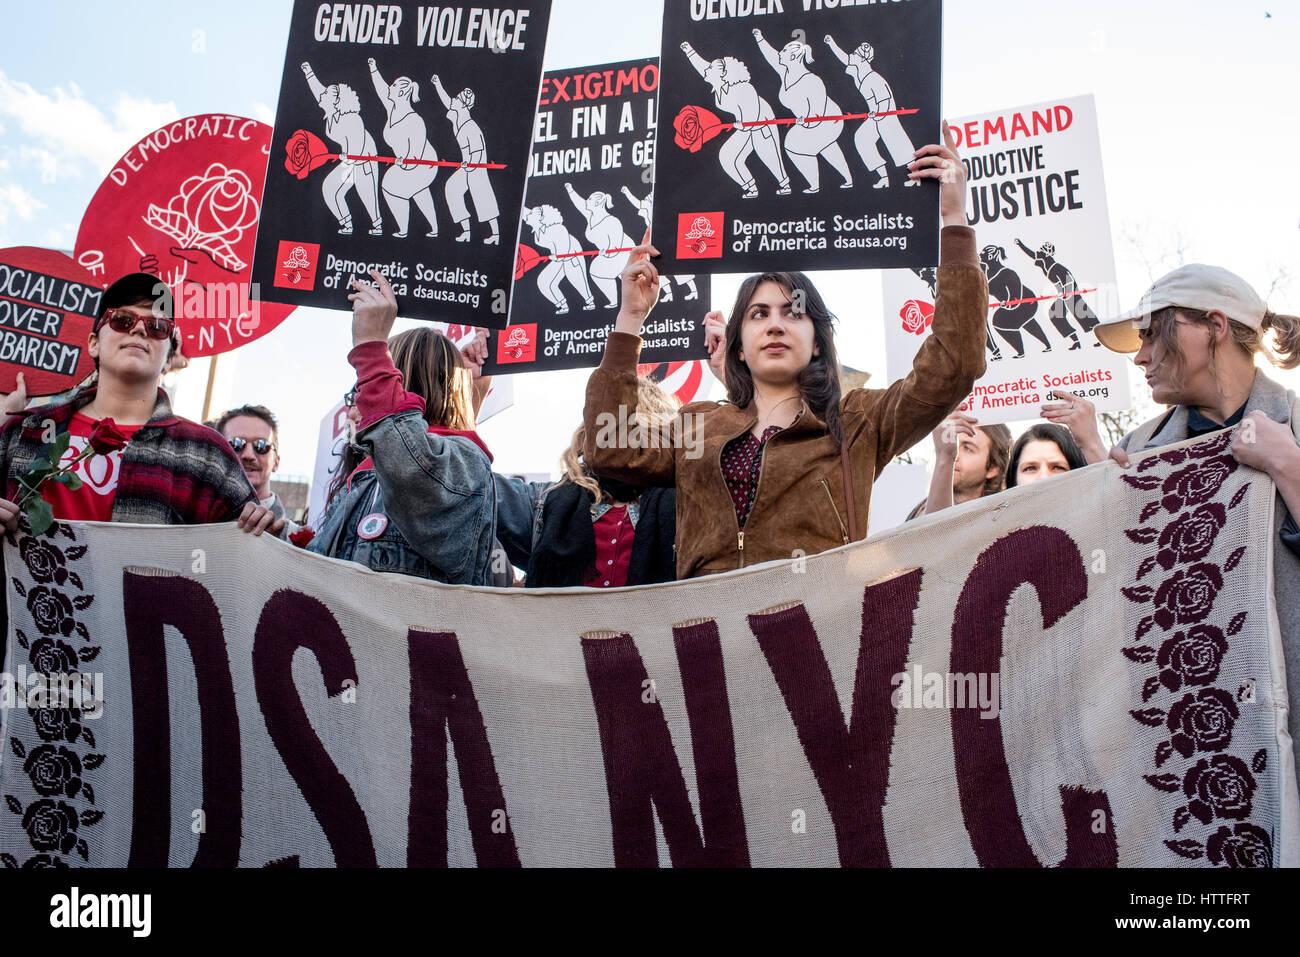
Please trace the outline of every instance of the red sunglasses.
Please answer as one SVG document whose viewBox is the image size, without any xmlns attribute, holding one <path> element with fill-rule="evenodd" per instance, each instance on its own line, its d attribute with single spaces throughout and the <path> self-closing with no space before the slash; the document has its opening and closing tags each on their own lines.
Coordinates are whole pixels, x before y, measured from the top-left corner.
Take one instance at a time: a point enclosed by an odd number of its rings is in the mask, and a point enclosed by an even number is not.
<svg viewBox="0 0 1300 957">
<path fill-rule="evenodd" d="M 147 337 L 157 340 L 168 340 L 171 336 L 175 325 L 173 319 L 150 314 L 142 315 L 123 309 L 115 309 L 108 312 L 104 317 L 106 324 L 116 331 L 124 334 L 132 332 L 137 324 L 143 321 Z"/>
</svg>

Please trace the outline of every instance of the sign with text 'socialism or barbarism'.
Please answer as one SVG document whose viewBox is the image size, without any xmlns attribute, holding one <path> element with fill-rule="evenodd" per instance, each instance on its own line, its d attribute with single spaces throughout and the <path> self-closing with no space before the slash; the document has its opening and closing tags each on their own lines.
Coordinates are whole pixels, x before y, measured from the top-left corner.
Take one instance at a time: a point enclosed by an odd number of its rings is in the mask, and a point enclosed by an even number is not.
<svg viewBox="0 0 1300 957">
<path fill-rule="evenodd" d="M 91 199 L 80 225 L 75 248 L 76 259 L 105 285 L 132 271 L 155 274 L 172 289 L 184 355 L 195 358 L 231 351 L 275 329 L 294 307 L 260 300 L 250 284 L 253 251 L 272 129 L 256 120 L 225 114 L 206 114 L 177 119 L 145 136 L 120 158 Z"/>
<path fill-rule="evenodd" d="M 981 263 L 988 279 L 990 299 L 986 349 L 987 370 L 962 408 L 985 424 L 1036 418 L 1053 390 L 1064 389 L 1091 400 L 1101 412 L 1129 408 L 1128 358 L 1105 350 L 1092 332 L 1099 319 L 1117 312 L 1115 269 L 1094 103 L 1090 95 L 972 116 L 953 122 L 968 173 L 968 220 L 976 231 Z M 906 375 L 931 323 L 936 295 L 936 271 L 924 269 L 888 271 L 883 279 L 889 376 Z"/>
<path fill-rule="evenodd" d="M 345 309 L 350 281 L 378 269 L 394 286 L 403 316 L 497 327 L 506 325 L 518 227 L 551 0 L 505 0 L 497 7 L 458 0 L 442 3 L 323 3 L 295 0 L 253 269 L 264 296 L 270 300 Z"/>
<path fill-rule="evenodd" d="M 92 274 L 61 252 L 37 247 L 14 247 L 0 250 L 0 393 L 14 392 L 19 372 L 23 374 L 28 395 L 49 395 L 71 388 L 91 373 L 94 362 L 86 347 L 103 291 Z"/>
<path fill-rule="evenodd" d="M 654 239 L 668 271 L 719 272 L 924 266 L 936 262 L 939 217 L 935 184 L 910 182 L 907 167 L 917 149 L 938 139 L 942 2 L 935 0 L 853 5 L 827 0 L 666 0 L 662 45 Z"/>
<path fill-rule="evenodd" d="M 510 326 L 493 334 L 487 371 L 520 372 L 597 366 L 621 299 L 619 276 L 651 221 L 659 61 L 649 58 L 545 74 L 534 133 L 534 145 L 516 264 Z M 703 317 L 710 307 L 709 278 L 688 272 L 660 279 L 660 299 L 644 328 L 642 357 L 649 363 L 703 356 Z"/>
</svg>

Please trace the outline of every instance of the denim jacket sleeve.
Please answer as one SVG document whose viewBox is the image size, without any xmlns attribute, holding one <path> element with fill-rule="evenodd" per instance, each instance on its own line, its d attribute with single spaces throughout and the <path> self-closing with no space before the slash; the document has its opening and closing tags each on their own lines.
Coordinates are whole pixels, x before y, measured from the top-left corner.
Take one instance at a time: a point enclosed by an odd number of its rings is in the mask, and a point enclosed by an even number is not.
<svg viewBox="0 0 1300 957">
<path fill-rule="evenodd" d="M 358 443 L 371 455 L 389 518 L 395 522 L 410 545 L 454 583 L 486 584 L 494 529 L 495 491 L 488 456 L 469 438 L 431 434 L 419 410 L 408 410 L 386 416 L 358 434 Z"/>
<path fill-rule="evenodd" d="M 493 473 L 496 490 L 497 513 L 496 534 L 511 563 L 519 568 L 527 568 L 532 548 L 538 507 L 551 483 L 530 482 Z"/>
</svg>

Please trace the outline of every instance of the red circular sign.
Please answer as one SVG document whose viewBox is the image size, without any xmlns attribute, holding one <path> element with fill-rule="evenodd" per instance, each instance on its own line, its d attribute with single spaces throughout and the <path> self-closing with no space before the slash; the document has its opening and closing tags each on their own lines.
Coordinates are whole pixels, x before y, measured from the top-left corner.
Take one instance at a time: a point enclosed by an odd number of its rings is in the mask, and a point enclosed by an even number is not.
<svg viewBox="0 0 1300 957">
<path fill-rule="evenodd" d="M 158 274 L 172 289 L 186 357 L 208 356 L 232 350 L 272 331 L 294 307 L 257 300 L 250 285 L 252 257 L 272 132 L 271 126 L 249 119 L 220 113 L 182 118 L 151 133 L 123 155 L 93 197 L 82 220 L 75 248 L 76 262 L 95 273 L 103 286 L 129 272 Z"/>
<path fill-rule="evenodd" d="M 708 393 L 711 383 L 706 380 L 704 373 L 706 365 L 705 360 L 689 360 L 685 361 L 638 365 L 638 375 L 649 377 L 656 382 L 666 391 L 674 395 L 682 405 L 701 399 Z"/>
<path fill-rule="evenodd" d="M 17 373 L 22 372 L 29 396 L 51 395 L 71 388 L 88 376 L 95 366 L 87 346 L 103 290 L 96 277 L 61 252 L 37 247 L 0 248 L 0 392 L 9 393 L 15 390 Z"/>
</svg>

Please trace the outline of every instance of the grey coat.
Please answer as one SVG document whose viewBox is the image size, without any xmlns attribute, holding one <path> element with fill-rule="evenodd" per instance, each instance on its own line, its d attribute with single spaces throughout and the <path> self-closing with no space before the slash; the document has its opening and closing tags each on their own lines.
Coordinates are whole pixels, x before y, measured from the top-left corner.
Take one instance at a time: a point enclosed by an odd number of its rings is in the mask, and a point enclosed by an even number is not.
<svg viewBox="0 0 1300 957">
<path fill-rule="evenodd" d="M 1288 518 L 1288 511 L 1280 493 L 1276 498 L 1274 520 L 1274 590 L 1288 684 L 1289 713 L 1288 726 L 1296 759 L 1296 767 L 1300 770 L 1300 558 L 1283 540 L 1281 532 Z M 1257 370 L 1253 388 L 1247 400 L 1244 415 L 1258 410 L 1277 422 L 1290 425 L 1294 434 L 1300 424 L 1292 419 L 1297 402 L 1296 395 Z M 1178 405 L 1159 429 L 1135 450 L 1133 440 L 1151 432 L 1153 422 L 1145 423 L 1122 438 L 1118 445 L 1127 452 L 1140 451 L 1183 441 L 1187 438 L 1188 407 Z"/>
</svg>

